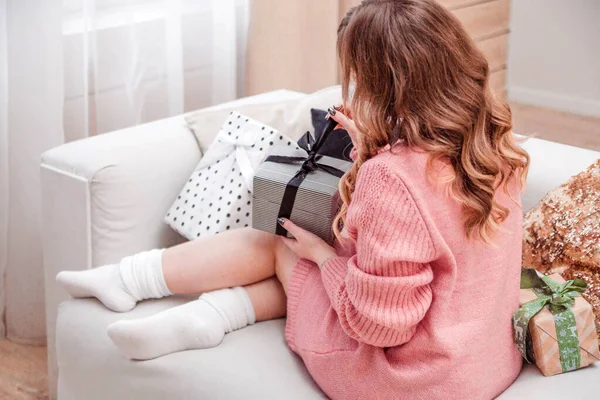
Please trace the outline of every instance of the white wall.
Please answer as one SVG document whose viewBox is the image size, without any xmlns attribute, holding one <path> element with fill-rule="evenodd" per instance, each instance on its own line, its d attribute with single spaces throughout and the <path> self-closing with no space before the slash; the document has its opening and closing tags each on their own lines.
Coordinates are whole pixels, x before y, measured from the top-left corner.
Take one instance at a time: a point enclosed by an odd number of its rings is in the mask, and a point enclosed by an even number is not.
<svg viewBox="0 0 600 400">
<path fill-rule="evenodd" d="M 600 116 L 600 0 L 512 0 L 511 27 L 507 89 L 509 98 L 514 101 L 556 109 L 585 115 Z"/>
</svg>

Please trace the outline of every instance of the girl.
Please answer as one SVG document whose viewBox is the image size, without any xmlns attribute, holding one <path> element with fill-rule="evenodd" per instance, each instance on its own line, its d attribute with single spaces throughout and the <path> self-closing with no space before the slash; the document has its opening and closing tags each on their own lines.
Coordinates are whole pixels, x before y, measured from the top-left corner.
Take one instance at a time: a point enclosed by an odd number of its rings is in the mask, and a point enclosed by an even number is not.
<svg viewBox="0 0 600 400">
<path fill-rule="evenodd" d="M 287 220 L 278 221 L 294 236 L 294 240 L 248 229 L 229 232 L 163 250 L 154 250 L 123 259 L 120 263 L 82 272 L 63 272 L 56 277 L 74 297 L 97 297 L 108 309 L 127 312 L 140 300 L 177 294 L 204 293 L 197 300 L 141 320 L 121 321 L 108 327 L 109 336 L 126 357 L 147 360 L 177 351 L 217 346 L 227 333 L 258 321 L 288 316 L 285 337 L 291 349 L 301 356 L 314 379 L 330 398 L 377 399 L 480 399 L 496 397 L 519 375 L 522 360 L 512 340 L 511 315 L 518 305 L 521 256 L 521 225 L 520 192 L 528 167 L 528 155 L 516 145 L 511 129 L 511 115 L 507 104 L 491 95 L 488 64 L 454 16 L 432 0 L 367 0 L 347 14 L 338 31 L 338 50 L 341 63 L 344 107 L 329 114 L 351 134 L 356 148 L 353 167 L 339 182 L 343 204 L 333 227 L 340 244 L 337 250 Z"/>
</svg>

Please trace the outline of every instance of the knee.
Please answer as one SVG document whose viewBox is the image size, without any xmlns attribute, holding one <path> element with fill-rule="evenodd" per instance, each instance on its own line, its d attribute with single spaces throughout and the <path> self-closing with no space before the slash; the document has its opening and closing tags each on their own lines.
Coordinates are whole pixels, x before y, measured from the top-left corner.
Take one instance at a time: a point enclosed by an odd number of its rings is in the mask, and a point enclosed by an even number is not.
<svg viewBox="0 0 600 400">
<path fill-rule="evenodd" d="M 275 236 L 274 237 L 274 243 L 273 247 L 274 253 L 274 258 L 275 272 L 277 277 L 281 282 L 284 266 L 283 268 L 284 260 L 284 252 L 287 248 L 284 243 Z"/>
<path fill-rule="evenodd" d="M 274 234 L 249 228 L 243 228 L 238 231 L 245 237 L 250 240 L 259 248 L 263 249 L 264 252 L 268 254 L 272 261 L 274 268 L 276 277 L 282 282 L 287 281 L 292 270 L 298 260 L 298 259 L 294 252 L 290 250 L 278 236 Z"/>
<path fill-rule="evenodd" d="M 275 271 L 276 275 L 279 280 L 283 285 L 287 292 L 287 283 L 291 276 L 293 270 L 298 261 L 298 258 L 295 253 L 286 246 L 283 241 L 276 237 L 276 243 L 274 247 L 275 251 Z"/>
<path fill-rule="evenodd" d="M 260 249 L 265 255 L 269 253 L 274 257 L 276 251 L 275 247 L 279 241 L 276 235 L 249 227 L 244 227 L 233 231 L 237 235 L 239 239 L 256 249 Z"/>
<path fill-rule="evenodd" d="M 287 248 L 279 238 L 277 235 L 248 227 L 239 229 L 240 234 L 244 236 L 244 240 L 249 240 L 255 247 L 260 249 L 266 257 L 271 259 L 273 265 L 276 273 L 283 258 L 283 253 Z"/>
</svg>

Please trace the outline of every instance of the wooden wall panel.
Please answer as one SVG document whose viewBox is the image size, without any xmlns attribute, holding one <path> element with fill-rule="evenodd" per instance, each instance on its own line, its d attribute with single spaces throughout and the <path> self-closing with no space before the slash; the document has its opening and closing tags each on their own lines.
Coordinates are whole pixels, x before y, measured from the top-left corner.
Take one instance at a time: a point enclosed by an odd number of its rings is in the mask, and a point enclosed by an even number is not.
<svg viewBox="0 0 600 400">
<path fill-rule="evenodd" d="M 269 0 L 254 0 L 252 4 L 246 65 L 246 94 L 250 95 L 283 87 L 306 92 L 310 92 L 339 82 L 339 72 L 337 67 L 336 42 L 336 32 L 339 21 L 350 7 L 360 4 L 361 0 L 340 0 L 323 2 L 322 0 L 295 0 L 291 1 Z M 437 0 L 443 5 L 452 11 L 464 25 L 466 29 L 487 57 L 492 71 L 501 71 L 506 65 L 506 57 L 509 21 L 509 10 L 510 0 Z M 496 84 L 504 79 L 499 75 L 495 79 Z"/>
<path fill-rule="evenodd" d="M 510 0 L 495 0 L 455 10 L 454 13 L 463 24 L 473 39 L 477 41 L 508 32 L 509 22 Z"/>
<path fill-rule="evenodd" d="M 437 0 L 437 2 L 448 8 L 452 10 L 465 7 L 471 6 L 480 3 L 482 3 L 490 0 Z"/>
<path fill-rule="evenodd" d="M 491 74 L 490 79 L 490 85 L 493 91 L 498 94 L 503 95 L 505 91 L 506 77 L 506 69 L 502 69 Z"/>
<path fill-rule="evenodd" d="M 506 68 L 507 63 L 508 45 L 508 34 L 505 34 L 477 42 L 477 45 L 487 59 L 491 70 L 493 72 Z"/>
<path fill-rule="evenodd" d="M 311 93 L 310 92 L 338 83 L 338 64 L 336 48 L 339 7 L 338 2 L 317 0 L 288 1 L 274 0 L 256 0 L 251 2 L 246 65 L 246 96 L 283 88 Z"/>
<path fill-rule="evenodd" d="M 359 5 L 363 1 L 361 0 L 339 0 L 339 18 L 340 22 L 341 20 L 346 14 L 349 10 L 351 8 Z"/>
</svg>

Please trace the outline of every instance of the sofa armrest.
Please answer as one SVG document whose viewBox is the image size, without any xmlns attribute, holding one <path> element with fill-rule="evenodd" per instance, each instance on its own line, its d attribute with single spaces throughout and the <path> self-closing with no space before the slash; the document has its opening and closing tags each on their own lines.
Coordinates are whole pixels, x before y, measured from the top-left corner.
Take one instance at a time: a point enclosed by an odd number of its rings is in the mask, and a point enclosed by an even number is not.
<svg viewBox="0 0 600 400">
<path fill-rule="evenodd" d="M 55 282 L 55 275 L 62 270 L 81 270 L 115 262 L 124 256 L 146 249 L 168 247 L 185 240 L 162 222 L 165 214 L 201 157 L 200 147 L 194 134 L 186 127 L 185 116 L 178 116 L 70 143 L 51 150 L 42 155 L 41 173 L 42 195 L 42 225 L 44 260 L 49 378 L 49 390 L 51 398 L 56 398 L 57 358 L 55 352 L 55 326 L 59 303 L 69 297 Z M 278 90 L 240 99 L 204 110 L 215 111 L 251 104 L 273 103 L 302 98 L 306 94 L 285 90 Z M 215 133 L 207 132 L 201 139 L 210 144 Z"/>
<path fill-rule="evenodd" d="M 42 222 L 48 350 L 50 392 L 55 394 L 56 371 L 55 346 L 55 327 L 58 305 L 69 296 L 55 283 L 55 275 L 62 270 L 82 270 L 118 261 L 122 257 L 146 249 L 170 246 L 183 240 L 163 222 L 163 217 L 201 156 L 195 136 L 186 128 L 183 116 L 179 116 L 70 143 L 43 153 L 41 167 L 42 203 Z"/>
<path fill-rule="evenodd" d="M 564 183 L 571 177 L 581 172 L 593 163 L 600 158 L 600 152 L 592 150 L 580 148 L 536 138 L 526 138 L 522 145 L 525 150 L 529 153 L 531 160 L 529 172 L 526 186 L 522 196 L 523 211 L 527 212 L 537 204 L 548 192 Z"/>
<path fill-rule="evenodd" d="M 186 126 L 185 115 L 137 126 L 74 142 L 52 149 L 42 155 L 42 179 L 44 222 L 44 250 L 48 264 L 45 269 L 52 279 L 57 272 L 66 269 L 84 269 L 116 261 L 126 255 L 148 248 L 170 246 L 183 240 L 162 222 L 165 214 L 189 175 L 200 159 L 201 151 L 196 137 Z M 215 112 L 251 104 L 266 104 L 303 98 L 306 94 L 282 89 L 236 100 L 204 109 L 204 112 Z M 202 141 L 210 144 L 217 130 L 203 134 Z M 56 266 L 58 270 L 52 269 L 52 260 L 58 259 L 59 253 L 64 257 Z M 79 256 L 75 262 L 74 253 L 86 253 Z"/>
<path fill-rule="evenodd" d="M 201 154 L 194 136 L 186 127 L 182 116 L 171 118 L 63 145 L 43 154 L 41 168 L 43 197 L 45 253 L 46 259 L 63 246 L 68 253 L 82 248 L 64 240 L 85 240 L 86 248 L 89 252 L 85 259 L 85 265 L 61 262 L 60 269 L 82 269 L 114 262 L 126 255 L 145 249 L 170 245 L 181 240 L 162 222 L 164 215 L 193 169 L 200 160 Z M 77 237 L 67 237 L 71 232 L 77 233 Z M 58 272 L 46 268 L 46 272 Z"/>
</svg>

